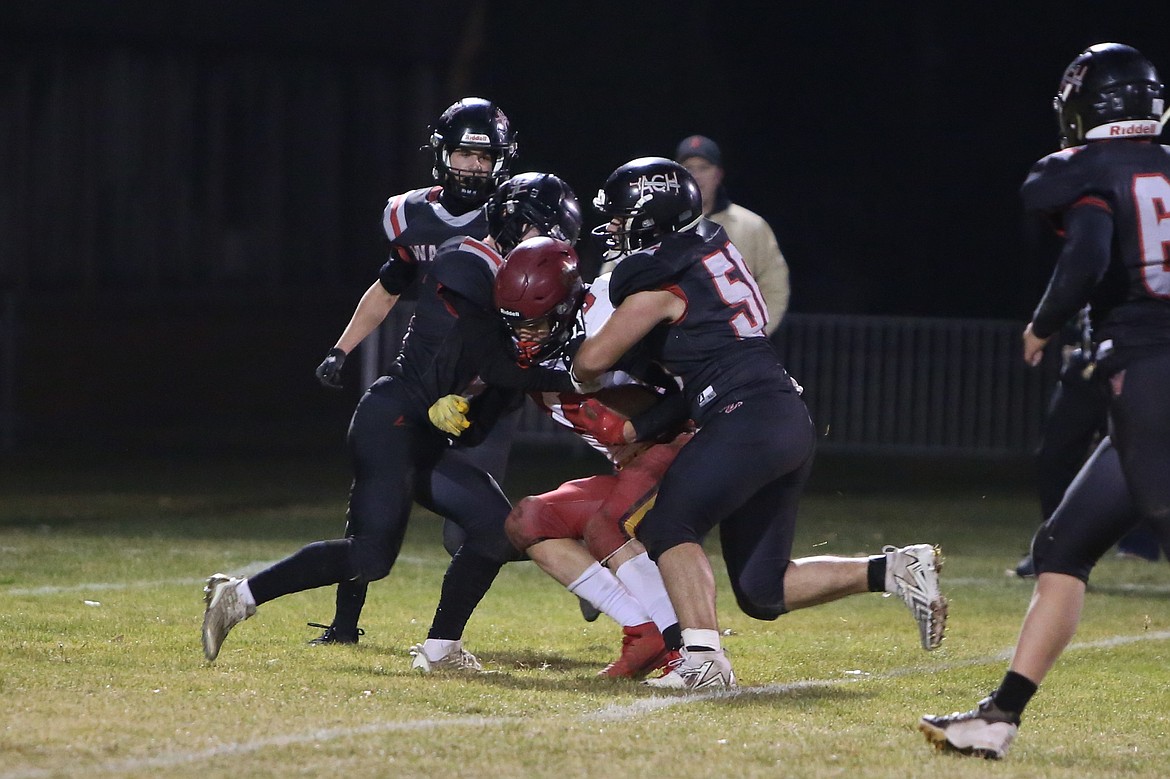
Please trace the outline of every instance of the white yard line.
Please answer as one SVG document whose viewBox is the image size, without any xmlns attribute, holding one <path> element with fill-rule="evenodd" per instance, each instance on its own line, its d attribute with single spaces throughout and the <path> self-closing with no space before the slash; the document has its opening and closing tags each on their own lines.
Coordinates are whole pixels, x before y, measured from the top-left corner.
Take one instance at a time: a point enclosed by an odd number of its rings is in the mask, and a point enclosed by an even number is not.
<svg viewBox="0 0 1170 779">
<path fill-rule="evenodd" d="M 976 587 L 999 586 L 1015 584 L 1030 593 L 1035 580 L 1023 580 L 1015 577 L 1014 572 L 1005 572 L 1004 578 L 959 577 L 949 578 L 944 575 L 940 578 L 940 583 L 944 591 L 951 587 L 972 586 Z M 1088 588 L 1089 593 L 1106 595 L 1122 593 L 1149 594 L 1170 594 L 1170 584 L 1116 583 L 1104 583 L 1094 582 L 1091 578 Z"/>
<path fill-rule="evenodd" d="M 76 767 L 86 775 L 120 774 L 173 767 L 255 752 L 272 747 L 284 747 L 338 740 L 358 736 L 431 729 L 504 727 L 527 721 L 519 717 L 465 717 L 461 718 L 416 720 L 404 722 L 377 722 L 358 726 L 318 730 L 274 736 L 187 752 L 172 752 L 144 758 L 123 759 Z M 621 721 L 638 717 L 666 708 L 716 699 L 761 695 L 773 695 L 808 689 L 830 687 L 870 680 L 890 679 L 980 665 L 1006 662 L 1012 652 L 1009 648 L 995 654 L 924 667 L 920 665 L 891 670 L 885 673 L 746 687 L 705 693 L 673 694 L 638 699 L 630 703 L 608 705 L 579 717 L 581 721 Z M 1115 636 L 1095 641 L 1071 644 L 1066 651 L 1070 652 L 1113 647 L 1147 641 L 1170 640 L 1170 631 L 1151 631 L 1132 635 Z M 51 769 L 28 769 L 0 774 L 0 779 L 44 779 L 61 773 Z"/>
</svg>

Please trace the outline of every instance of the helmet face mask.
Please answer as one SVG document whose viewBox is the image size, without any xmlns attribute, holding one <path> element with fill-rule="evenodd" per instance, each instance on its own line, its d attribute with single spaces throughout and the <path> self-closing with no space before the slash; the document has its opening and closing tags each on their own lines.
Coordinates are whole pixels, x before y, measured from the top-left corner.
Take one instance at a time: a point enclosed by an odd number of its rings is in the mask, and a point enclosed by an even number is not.
<svg viewBox="0 0 1170 779">
<path fill-rule="evenodd" d="M 582 219 L 580 206 L 571 188 L 556 175 L 531 172 L 516 175 L 501 184 L 491 196 L 487 204 L 488 231 L 504 253 L 511 251 L 523 238 L 528 231 L 534 228 L 540 233 L 574 245 L 580 234 Z"/>
<path fill-rule="evenodd" d="M 684 231 L 695 225 L 702 214 L 702 198 L 699 188 L 692 175 L 681 165 L 665 158 L 647 157 L 636 159 L 620 167 L 611 174 L 593 202 L 594 206 L 607 218 L 608 222 L 594 229 L 593 234 L 603 239 L 606 247 L 605 260 L 615 260 L 650 246 L 667 233 Z"/>
<path fill-rule="evenodd" d="M 1160 133 L 1164 118 L 1163 86 L 1153 65 L 1136 49 L 1120 43 L 1101 43 L 1090 47 L 1075 58 L 1065 70 L 1053 103 L 1062 149 L 1101 139 L 1155 137 Z"/>
<path fill-rule="evenodd" d="M 458 199 L 474 206 L 482 205 L 498 184 L 508 176 L 510 167 L 517 153 L 518 146 L 508 118 L 495 104 L 481 98 L 469 97 L 456 102 L 445 110 L 431 130 L 427 145 L 433 156 L 433 175 L 436 182 Z M 460 150 L 486 152 L 491 155 L 492 165 L 489 172 L 466 171 L 451 166 L 451 153 Z"/>
<path fill-rule="evenodd" d="M 584 298 L 584 286 L 579 273 L 576 253 L 567 242 L 545 236 L 524 240 L 509 253 L 495 280 L 494 299 L 501 318 L 511 327 L 513 346 L 519 363 L 530 365 L 553 358 L 565 347 L 572 335 L 577 315 Z"/>
</svg>

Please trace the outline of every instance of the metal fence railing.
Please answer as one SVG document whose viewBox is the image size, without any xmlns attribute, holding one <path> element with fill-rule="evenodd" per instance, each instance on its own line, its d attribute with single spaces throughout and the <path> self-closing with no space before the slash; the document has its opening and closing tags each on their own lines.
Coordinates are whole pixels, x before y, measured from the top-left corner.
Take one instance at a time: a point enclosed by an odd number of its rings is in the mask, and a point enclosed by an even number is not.
<svg viewBox="0 0 1170 779">
<path fill-rule="evenodd" d="M 805 389 L 804 396 L 818 430 L 820 448 L 840 451 L 980 455 L 1026 454 L 1035 446 L 1047 399 L 1056 377 L 1056 365 L 1047 363 L 1037 370 L 1025 366 L 1020 353 L 1021 323 L 990 320 L 912 318 L 789 313 L 774 337 L 784 364 Z M 518 440 L 529 443 L 560 443 L 569 439 L 555 435 L 554 425 L 539 413 L 525 413 Z"/>
<path fill-rule="evenodd" d="M 1056 377 L 1056 365 L 1047 363 L 1039 369 L 1028 368 L 1022 361 L 1020 339 L 1022 324 L 1010 321 L 789 314 L 777 334 L 776 341 L 784 363 L 805 389 L 805 398 L 826 446 L 857 450 L 874 449 L 969 454 L 1004 454 L 1029 452 L 1036 444 L 1047 400 Z"/>
</svg>

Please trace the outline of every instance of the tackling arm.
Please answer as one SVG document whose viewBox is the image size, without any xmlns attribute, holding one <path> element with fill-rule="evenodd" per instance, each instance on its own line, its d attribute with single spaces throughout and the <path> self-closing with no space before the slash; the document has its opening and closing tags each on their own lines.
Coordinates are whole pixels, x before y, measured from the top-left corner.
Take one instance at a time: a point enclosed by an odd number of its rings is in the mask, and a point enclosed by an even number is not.
<svg viewBox="0 0 1170 779">
<path fill-rule="evenodd" d="M 660 323 L 677 321 L 685 312 L 685 303 L 673 293 L 665 290 L 649 290 L 632 294 L 622 302 L 602 327 L 582 343 L 572 361 L 572 372 L 578 381 L 585 382 L 594 380 L 611 367 L 632 347 Z"/>
</svg>

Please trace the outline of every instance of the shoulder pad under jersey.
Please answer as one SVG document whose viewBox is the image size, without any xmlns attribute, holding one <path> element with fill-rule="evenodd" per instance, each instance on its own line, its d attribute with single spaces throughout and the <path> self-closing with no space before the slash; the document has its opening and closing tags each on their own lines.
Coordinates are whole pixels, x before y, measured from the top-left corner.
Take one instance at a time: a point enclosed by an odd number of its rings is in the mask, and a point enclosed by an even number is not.
<svg viewBox="0 0 1170 779">
<path fill-rule="evenodd" d="M 470 235 L 481 238 L 487 235 L 486 211 L 482 207 L 457 215 L 451 213 L 443 205 L 439 197 L 442 191 L 439 186 L 409 191 L 389 199 L 382 218 L 384 230 L 391 242 L 403 244 L 424 244 L 437 245 L 450 236 L 459 235 Z"/>
<path fill-rule="evenodd" d="M 1046 156 L 1033 164 L 1021 189 L 1021 195 L 1025 210 L 1029 212 L 1052 213 L 1063 211 L 1087 195 L 1100 194 L 1100 186 L 1094 173 L 1093 154 L 1086 154 L 1087 147 L 1082 146 L 1062 150 Z"/>
<path fill-rule="evenodd" d="M 639 252 L 623 259 L 612 272 L 609 287 L 609 294 L 612 305 L 616 308 L 629 296 L 642 291 L 659 289 L 672 283 L 686 270 L 688 263 L 679 262 L 677 257 L 672 261 L 663 253 L 658 251 L 660 244 L 648 251 Z"/>
<path fill-rule="evenodd" d="M 385 233 L 391 241 L 396 241 L 407 229 L 414 216 L 437 197 L 437 193 L 442 189 L 438 187 L 427 187 L 413 190 L 391 197 L 388 201 L 383 214 L 383 225 Z"/>
<path fill-rule="evenodd" d="M 463 237 L 449 239 L 438 250 L 431 272 L 435 280 L 445 288 L 457 293 L 487 310 L 493 309 L 493 282 L 504 260 L 497 251 L 481 240 Z"/>
</svg>

